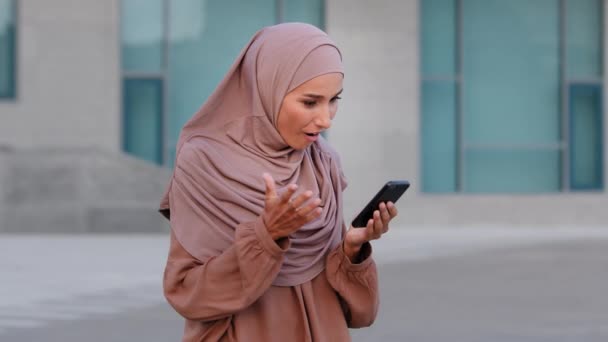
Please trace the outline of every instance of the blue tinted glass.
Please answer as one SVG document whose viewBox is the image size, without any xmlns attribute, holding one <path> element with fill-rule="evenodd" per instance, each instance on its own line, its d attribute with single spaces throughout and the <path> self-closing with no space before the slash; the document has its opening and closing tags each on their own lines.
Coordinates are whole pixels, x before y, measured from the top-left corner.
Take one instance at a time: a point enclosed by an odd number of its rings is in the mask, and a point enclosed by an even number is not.
<svg viewBox="0 0 608 342">
<path fill-rule="evenodd" d="M 283 22 L 303 22 L 311 24 L 323 29 L 324 25 L 324 0 L 283 0 L 284 11 L 283 16 Z"/>
<path fill-rule="evenodd" d="M 560 190 L 560 151 L 556 150 L 468 150 L 465 155 L 465 191 L 476 193 L 526 193 L 555 192 Z"/>
<path fill-rule="evenodd" d="M 153 79 L 130 79 L 124 81 L 123 98 L 124 104 L 123 113 L 124 117 L 123 130 L 123 138 L 124 150 L 130 154 L 145 160 L 159 164 L 162 162 L 162 151 L 161 147 L 162 135 L 162 81 Z"/>
<path fill-rule="evenodd" d="M 455 21 L 455 0 L 425 0 L 421 2 L 421 33 L 422 53 L 421 60 L 423 77 L 430 77 L 435 76 L 444 77 L 452 77 L 455 73 L 455 38 L 456 34 Z"/>
<path fill-rule="evenodd" d="M 464 100 L 464 135 L 466 143 L 557 143 L 560 138 L 559 28 L 558 1 L 552 0 L 536 0 L 532 3 L 528 0 L 463 0 Z"/>
<path fill-rule="evenodd" d="M 422 88 L 422 157 L 422 168 L 423 192 L 454 192 L 456 188 L 456 164 L 457 152 L 456 148 L 455 87 L 453 82 L 425 81 Z"/>
<path fill-rule="evenodd" d="M 121 6 L 122 64 L 123 70 L 127 71 L 144 72 L 160 72 L 162 65 L 163 13 L 163 0 L 121 0 Z"/>
<path fill-rule="evenodd" d="M 575 190 L 580 189 L 602 189 L 603 185 L 603 154 L 602 143 L 603 139 L 602 134 L 602 112 L 601 87 L 592 85 L 572 85 L 570 88 L 570 152 L 571 188 Z"/>
<path fill-rule="evenodd" d="M 566 20 L 567 28 L 566 37 L 567 51 L 567 73 L 570 78 L 598 78 L 602 76 L 602 28 L 603 24 L 602 19 L 602 14 L 603 8 L 601 0 L 566 0 Z"/>
<path fill-rule="evenodd" d="M 16 51 L 16 47 L 15 43 L 16 39 L 16 24 L 15 26 L 16 18 L 15 3 L 11 0 L 0 0 L 0 98 L 13 98 L 15 95 L 15 85 L 16 63 L 15 57 Z"/>
<path fill-rule="evenodd" d="M 170 49 L 169 80 L 170 84 L 169 95 L 169 142 L 167 147 L 170 151 L 174 149 L 182 126 L 205 101 L 215 88 L 249 39 L 262 27 L 274 24 L 276 19 L 275 0 L 262 0 L 258 1 L 238 0 L 210 1 L 200 0 L 170 1 Z"/>
</svg>

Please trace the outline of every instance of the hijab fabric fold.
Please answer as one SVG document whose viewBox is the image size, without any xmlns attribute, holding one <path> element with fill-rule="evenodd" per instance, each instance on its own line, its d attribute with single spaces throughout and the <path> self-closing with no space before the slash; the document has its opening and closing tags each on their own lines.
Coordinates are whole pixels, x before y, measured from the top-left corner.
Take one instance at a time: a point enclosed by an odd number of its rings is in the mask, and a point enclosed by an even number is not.
<svg viewBox="0 0 608 342">
<path fill-rule="evenodd" d="M 346 185 L 337 154 L 322 138 L 305 149 L 295 150 L 285 143 L 276 127 L 281 104 L 286 94 L 312 78 L 329 73 L 343 73 L 341 54 L 332 40 L 322 30 L 307 24 L 289 23 L 267 27 L 257 32 L 246 45 L 214 92 L 183 128 L 178 141 L 174 173 L 160 206 L 161 213 L 171 221 L 171 228 L 180 244 L 194 257 L 203 263 L 227 249 L 234 243 L 235 230 L 238 225 L 256 220 L 263 213 L 265 195 L 264 172 L 271 174 L 277 183 L 277 190 L 280 194 L 290 183 L 296 183 L 302 191 L 310 190 L 321 199 L 322 215 L 290 235 L 291 246 L 285 253 L 281 269 L 273 284 L 277 286 L 294 286 L 310 280 L 324 270 L 326 254 L 340 243 L 342 236 L 342 191 Z M 172 196 L 173 191 L 179 191 L 186 196 Z"/>
</svg>

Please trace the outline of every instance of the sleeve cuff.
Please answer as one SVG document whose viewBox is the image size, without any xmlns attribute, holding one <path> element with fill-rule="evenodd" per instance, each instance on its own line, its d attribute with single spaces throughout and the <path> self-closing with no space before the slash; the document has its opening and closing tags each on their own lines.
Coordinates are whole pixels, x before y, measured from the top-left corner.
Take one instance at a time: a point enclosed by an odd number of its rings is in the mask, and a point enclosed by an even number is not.
<svg viewBox="0 0 608 342">
<path fill-rule="evenodd" d="M 372 248 L 371 243 L 367 242 L 363 244 L 359 253 L 358 259 L 361 260 L 359 263 L 352 263 L 348 257 L 345 254 L 343 250 L 343 244 L 341 243 L 338 248 L 338 252 L 340 259 L 343 259 L 341 264 L 346 271 L 361 271 L 367 268 L 373 263 L 373 259 L 371 257 L 372 252 Z"/>
<path fill-rule="evenodd" d="M 280 256 L 286 252 L 290 246 L 290 242 L 289 238 L 283 238 L 277 241 L 273 240 L 268 232 L 264 223 L 260 216 L 254 223 L 254 229 L 257 237 L 259 241 L 263 248 L 269 252 L 273 256 Z"/>
</svg>

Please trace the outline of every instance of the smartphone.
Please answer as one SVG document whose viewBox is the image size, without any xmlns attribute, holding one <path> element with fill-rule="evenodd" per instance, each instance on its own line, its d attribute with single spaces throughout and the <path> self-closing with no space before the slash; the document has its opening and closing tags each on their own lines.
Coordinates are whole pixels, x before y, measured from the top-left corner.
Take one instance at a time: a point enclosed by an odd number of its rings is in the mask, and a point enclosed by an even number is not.
<svg viewBox="0 0 608 342">
<path fill-rule="evenodd" d="M 356 228 L 366 227 L 369 219 L 373 218 L 373 212 L 379 209 L 380 202 L 391 202 L 395 203 L 409 187 L 410 185 L 409 181 L 403 180 L 393 180 L 387 182 L 373 198 L 368 203 L 360 213 L 355 218 L 352 222 L 352 226 Z"/>
</svg>

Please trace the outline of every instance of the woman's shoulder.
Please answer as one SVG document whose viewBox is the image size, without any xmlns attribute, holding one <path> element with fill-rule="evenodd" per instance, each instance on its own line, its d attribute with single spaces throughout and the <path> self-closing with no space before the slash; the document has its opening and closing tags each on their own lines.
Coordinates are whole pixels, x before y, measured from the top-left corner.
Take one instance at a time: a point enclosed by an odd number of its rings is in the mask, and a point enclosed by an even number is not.
<svg viewBox="0 0 608 342">
<path fill-rule="evenodd" d="M 176 157 L 175 164 L 178 165 L 185 163 L 190 163 L 194 161 L 198 161 L 208 159 L 213 152 L 218 148 L 213 145 L 215 145 L 213 140 L 209 138 L 204 136 L 200 136 L 196 135 L 191 137 L 184 141 L 182 145 L 178 147 L 178 149 L 176 152 Z"/>
</svg>

